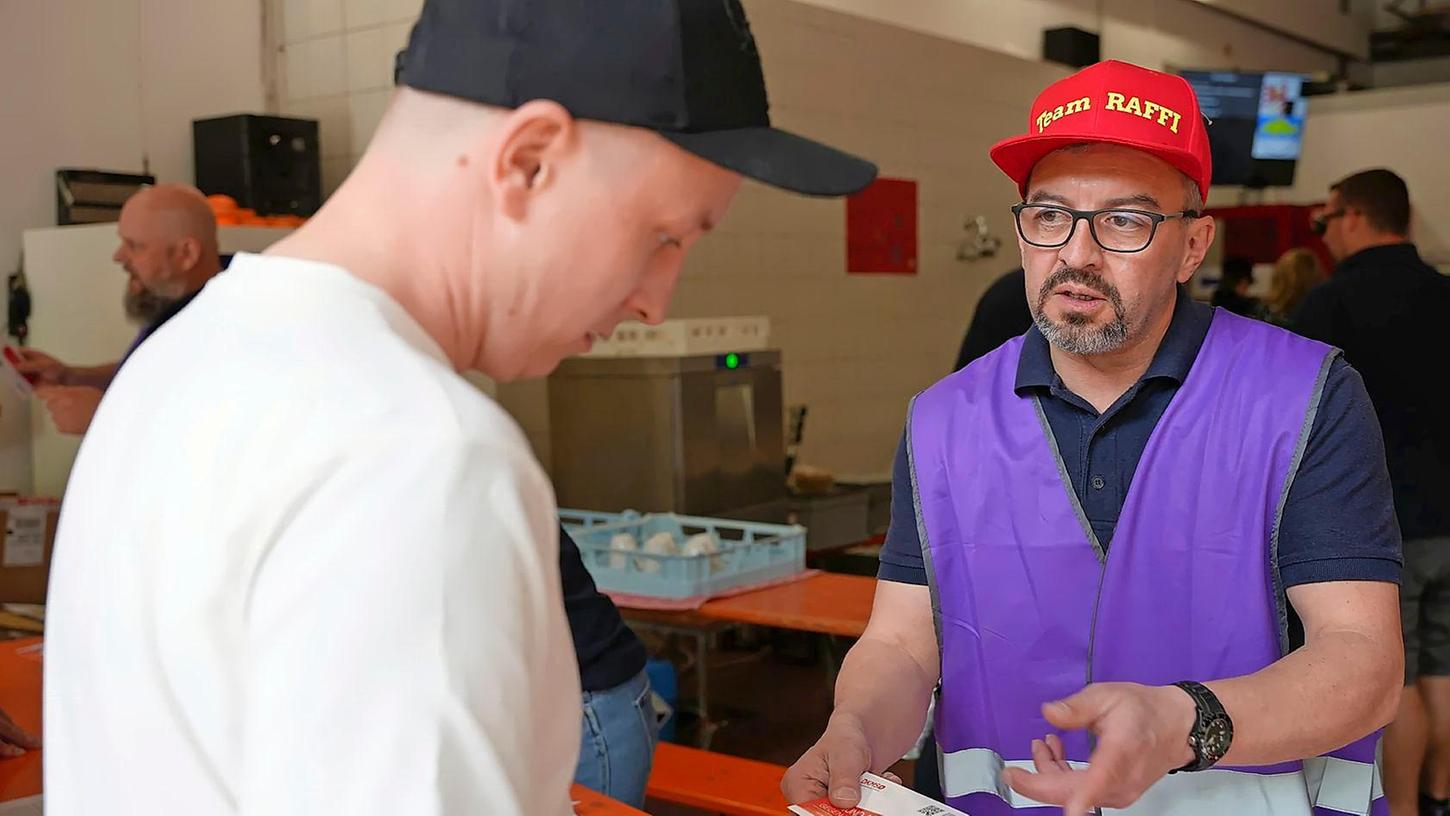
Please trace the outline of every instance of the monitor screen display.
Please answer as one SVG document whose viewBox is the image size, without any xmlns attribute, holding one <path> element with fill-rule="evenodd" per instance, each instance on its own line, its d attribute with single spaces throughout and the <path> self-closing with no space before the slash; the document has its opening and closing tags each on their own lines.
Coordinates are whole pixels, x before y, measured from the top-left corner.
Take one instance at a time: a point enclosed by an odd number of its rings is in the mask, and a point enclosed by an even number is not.
<svg viewBox="0 0 1450 816">
<path fill-rule="evenodd" d="M 1183 75 L 1195 90 L 1204 116 L 1209 120 L 1208 129 L 1214 166 L 1213 180 L 1215 184 L 1242 185 L 1258 187 L 1292 185 L 1297 160 L 1301 152 L 1307 105 L 1303 96 L 1304 76 L 1283 72 L 1253 73 L 1214 71 L 1184 71 Z"/>
</svg>

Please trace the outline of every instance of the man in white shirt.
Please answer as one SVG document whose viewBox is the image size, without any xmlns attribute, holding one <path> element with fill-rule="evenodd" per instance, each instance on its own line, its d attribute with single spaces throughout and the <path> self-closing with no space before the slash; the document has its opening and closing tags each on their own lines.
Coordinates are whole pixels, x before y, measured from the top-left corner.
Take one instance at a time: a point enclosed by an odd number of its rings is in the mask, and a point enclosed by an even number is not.
<svg viewBox="0 0 1450 816">
<path fill-rule="evenodd" d="M 46 797 L 49 816 L 80 814 L 539 814 L 566 815 L 580 737 L 580 688 L 560 596 L 553 493 L 514 422 L 455 373 L 473 367 L 499 380 L 542 375 L 624 319 L 662 320 L 686 250 L 724 215 L 743 175 L 806 193 L 843 194 L 870 183 L 871 164 L 769 127 L 759 56 L 737 0 L 428 0 L 406 51 L 400 89 L 355 171 L 309 224 L 261 256 L 244 255 L 141 347 L 117 376 L 82 446 L 66 496 L 52 581 L 46 677 Z"/>
</svg>

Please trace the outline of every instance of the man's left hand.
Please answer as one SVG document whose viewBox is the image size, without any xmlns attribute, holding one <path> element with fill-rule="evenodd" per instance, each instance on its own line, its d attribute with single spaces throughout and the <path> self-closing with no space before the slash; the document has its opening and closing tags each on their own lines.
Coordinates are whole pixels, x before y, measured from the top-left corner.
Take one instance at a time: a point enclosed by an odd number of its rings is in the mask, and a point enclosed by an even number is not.
<svg viewBox="0 0 1450 816">
<path fill-rule="evenodd" d="M 1037 773 L 1011 767 L 1003 772 L 1004 781 L 1014 790 L 1037 801 L 1064 807 L 1064 816 L 1083 816 L 1095 807 L 1127 808 L 1168 772 L 1195 760 L 1187 739 L 1195 720 L 1195 704 L 1185 692 L 1173 686 L 1149 686 L 1130 683 L 1097 683 L 1068 698 L 1043 705 L 1043 713 L 1048 722 L 1063 730 L 1090 730 L 1098 739 L 1086 769 L 1076 771 L 1067 764 L 1061 742 L 1055 734 L 1033 742 L 1032 751 Z"/>
<path fill-rule="evenodd" d="M 80 435 L 85 433 L 97 409 L 103 393 L 100 389 L 87 386 L 62 386 L 42 385 L 35 388 L 36 395 L 45 405 L 57 429 L 63 434 Z"/>
</svg>

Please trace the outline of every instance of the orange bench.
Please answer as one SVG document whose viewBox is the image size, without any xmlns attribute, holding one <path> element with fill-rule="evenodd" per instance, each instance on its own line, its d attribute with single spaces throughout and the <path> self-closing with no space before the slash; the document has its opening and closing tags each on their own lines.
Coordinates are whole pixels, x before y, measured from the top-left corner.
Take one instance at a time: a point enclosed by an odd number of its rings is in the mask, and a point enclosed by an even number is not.
<svg viewBox="0 0 1450 816">
<path fill-rule="evenodd" d="M 656 750 L 653 768 L 647 787 L 647 795 L 657 800 L 685 806 L 724 816 L 781 816 L 787 812 L 787 804 L 780 789 L 780 781 L 786 769 L 781 766 L 669 743 L 661 743 Z"/>
</svg>

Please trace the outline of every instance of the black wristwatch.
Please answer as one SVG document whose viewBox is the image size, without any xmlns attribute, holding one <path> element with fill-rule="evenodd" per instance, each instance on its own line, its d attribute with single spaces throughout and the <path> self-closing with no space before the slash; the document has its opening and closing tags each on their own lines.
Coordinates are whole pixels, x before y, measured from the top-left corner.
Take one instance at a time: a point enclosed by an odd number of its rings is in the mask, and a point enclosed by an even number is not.
<svg viewBox="0 0 1450 816">
<path fill-rule="evenodd" d="M 1169 773 L 1202 771 L 1214 767 L 1228 752 L 1233 740 L 1233 722 L 1213 692 L 1203 685 L 1192 681 L 1183 681 L 1172 684 L 1189 695 L 1195 703 L 1196 715 L 1194 724 L 1188 735 L 1188 743 L 1194 752 L 1195 760 Z"/>
</svg>

